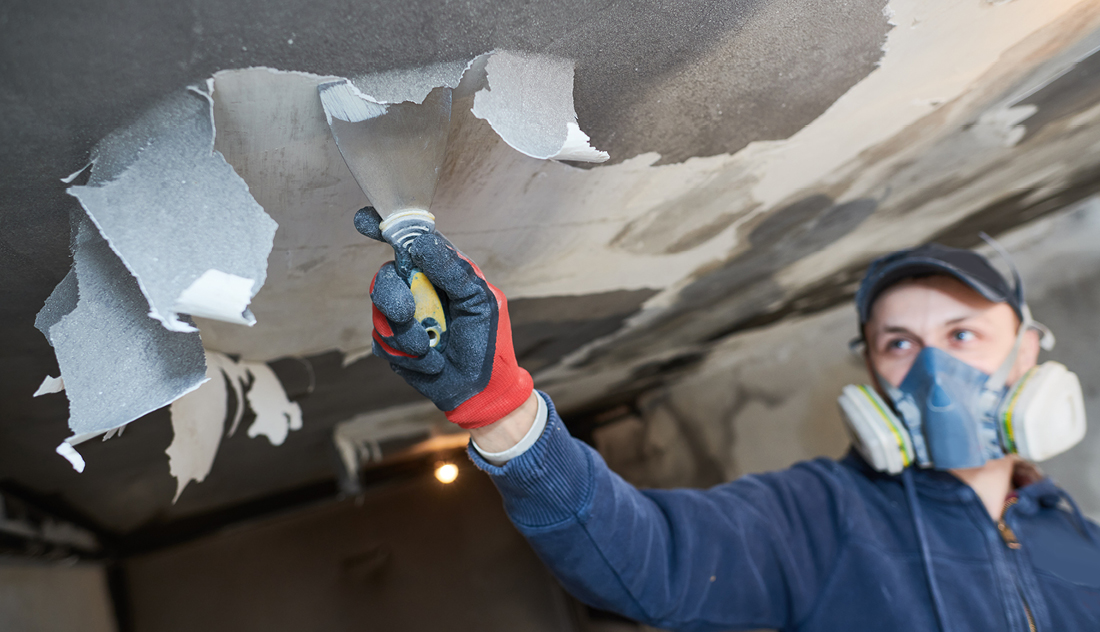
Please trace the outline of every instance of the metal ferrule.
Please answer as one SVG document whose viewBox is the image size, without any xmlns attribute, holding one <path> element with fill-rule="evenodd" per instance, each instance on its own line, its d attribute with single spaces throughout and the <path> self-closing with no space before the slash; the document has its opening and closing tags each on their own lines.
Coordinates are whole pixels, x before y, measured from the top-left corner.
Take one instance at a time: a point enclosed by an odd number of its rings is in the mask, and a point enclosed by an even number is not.
<svg viewBox="0 0 1100 632">
<path fill-rule="evenodd" d="M 434 230 L 435 224 L 435 217 L 430 212 L 420 209 L 406 209 L 391 214 L 379 225 L 384 239 L 393 246 L 395 253 L 395 265 L 400 276 L 408 282 L 413 269 L 409 248 L 415 239 Z"/>
<path fill-rule="evenodd" d="M 435 217 L 430 212 L 420 209 L 405 209 L 392 214 L 380 223 L 380 227 L 383 236 L 386 241 L 395 247 L 407 250 L 410 244 L 418 237 L 435 229 Z"/>
</svg>

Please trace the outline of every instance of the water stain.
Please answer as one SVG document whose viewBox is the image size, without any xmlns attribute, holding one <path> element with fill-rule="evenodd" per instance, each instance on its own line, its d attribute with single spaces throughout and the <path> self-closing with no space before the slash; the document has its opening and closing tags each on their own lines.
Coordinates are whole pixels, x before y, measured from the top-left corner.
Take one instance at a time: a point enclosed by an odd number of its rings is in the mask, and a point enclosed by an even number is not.
<svg viewBox="0 0 1100 632">
<path fill-rule="evenodd" d="M 673 254 L 690 250 L 707 242 L 760 205 L 752 200 L 750 191 L 755 179 L 723 174 L 714 177 L 709 181 L 672 200 L 660 204 L 625 225 L 611 241 L 610 246 L 639 254 Z"/>
<path fill-rule="evenodd" d="M 1094 53 L 1076 64 L 1073 68 L 1057 79 L 1015 105 L 1033 105 L 1038 108 L 1037 112 L 1022 122 L 1027 130 L 1021 142 L 1026 142 L 1052 122 L 1080 113 L 1100 103 L 1100 53 Z"/>
<path fill-rule="evenodd" d="M 656 290 L 622 290 L 598 294 L 521 299 L 509 301 L 509 313 L 512 322 L 513 340 L 517 358 L 521 365 L 532 371 L 554 364 L 570 353 L 595 340 L 619 330 L 626 319 L 638 311 L 643 303 L 655 294 Z"/>
</svg>

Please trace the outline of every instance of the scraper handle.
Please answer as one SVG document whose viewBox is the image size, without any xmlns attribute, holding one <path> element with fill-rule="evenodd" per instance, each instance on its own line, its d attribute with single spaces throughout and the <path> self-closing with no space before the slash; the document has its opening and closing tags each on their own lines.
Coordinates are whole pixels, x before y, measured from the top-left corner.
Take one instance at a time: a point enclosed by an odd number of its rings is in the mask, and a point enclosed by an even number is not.
<svg viewBox="0 0 1100 632">
<path fill-rule="evenodd" d="M 397 212 L 391 215 L 379 225 L 384 239 L 395 249 L 395 267 L 399 275 L 408 285 L 413 295 L 415 306 L 414 318 L 421 324 L 428 333 L 430 346 L 436 347 L 443 343 L 447 328 L 447 323 L 443 306 L 438 293 L 425 274 L 415 267 L 408 251 L 409 246 L 419 236 L 433 231 L 435 226 L 434 216 L 425 210 L 414 209 Z"/>
<path fill-rule="evenodd" d="M 443 340 L 446 329 L 446 320 L 443 307 L 438 293 L 425 274 L 416 268 L 412 268 L 407 277 L 402 277 L 409 286 L 414 298 L 415 306 L 414 318 L 421 324 L 428 333 L 430 347 L 437 347 Z"/>
</svg>

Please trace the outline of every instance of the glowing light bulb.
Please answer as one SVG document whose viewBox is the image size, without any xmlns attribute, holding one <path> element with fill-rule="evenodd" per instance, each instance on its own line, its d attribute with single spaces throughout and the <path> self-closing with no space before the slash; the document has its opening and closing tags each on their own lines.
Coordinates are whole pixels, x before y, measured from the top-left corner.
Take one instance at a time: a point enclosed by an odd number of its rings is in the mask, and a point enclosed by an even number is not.
<svg viewBox="0 0 1100 632">
<path fill-rule="evenodd" d="M 437 466 L 434 473 L 436 478 L 442 483 L 449 484 L 456 480 L 458 473 L 458 468 L 456 465 L 449 463 L 444 463 Z"/>
</svg>

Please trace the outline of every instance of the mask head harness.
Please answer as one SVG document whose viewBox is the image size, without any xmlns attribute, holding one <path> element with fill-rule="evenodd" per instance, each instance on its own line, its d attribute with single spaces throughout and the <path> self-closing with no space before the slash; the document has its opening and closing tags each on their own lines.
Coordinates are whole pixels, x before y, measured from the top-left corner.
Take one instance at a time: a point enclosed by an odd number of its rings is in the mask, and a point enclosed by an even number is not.
<svg viewBox="0 0 1100 632">
<path fill-rule="evenodd" d="M 993 374 L 988 375 L 935 348 L 922 349 L 904 380 L 896 388 L 877 375 L 879 389 L 890 397 L 888 402 L 870 385 L 850 385 L 844 388 L 838 402 L 855 447 L 875 469 L 896 474 L 911 465 L 941 469 L 979 467 L 988 460 L 1015 453 L 1037 462 L 1069 449 L 1083 438 L 1085 430 L 1083 397 L 1077 376 L 1057 362 L 1047 362 L 1030 370 L 1009 389 L 1006 382 L 1028 328 L 1041 332 L 1041 346 L 1049 351 L 1055 339 L 1049 330 L 1031 318 L 1018 271 L 1001 246 L 985 234 L 981 235 L 1010 266 L 1014 283 L 1012 288 L 983 256 L 972 251 L 931 244 L 889 254 L 872 263 L 855 297 L 862 333 L 875 299 L 888 287 L 904 279 L 941 273 L 958 279 L 990 301 L 1009 303 L 1021 321 L 1012 351 Z M 862 336 L 853 341 L 854 347 L 863 344 Z"/>
</svg>

